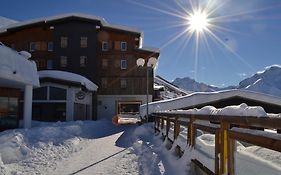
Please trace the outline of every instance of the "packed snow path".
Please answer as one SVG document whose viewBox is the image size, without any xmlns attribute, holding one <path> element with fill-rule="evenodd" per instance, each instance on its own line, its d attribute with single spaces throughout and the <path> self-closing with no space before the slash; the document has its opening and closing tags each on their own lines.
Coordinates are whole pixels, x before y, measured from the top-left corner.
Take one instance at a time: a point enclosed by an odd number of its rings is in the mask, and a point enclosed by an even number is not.
<svg viewBox="0 0 281 175">
<path fill-rule="evenodd" d="M 54 172 L 56 174 L 98 174 L 137 174 L 138 172 L 137 159 L 136 155 L 130 153 L 129 149 L 117 144 L 118 139 L 121 138 L 125 131 L 117 131 L 118 133 L 108 136 L 103 137 L 98 139 L 92 139 L 87 142 L 84 148 L 80 151 L 72 155 L 67 159 L 61 162 L 55 167 Z"/>
<path fill-rule="evenodd" d="M 153 123 L 140 126 L 134 125 L 120 126 L 116 127 L 107 121 L 99 121 L 95 122 L 91 121 L 77 122 L 56 123 L 24 130 L 23 129 L 11 130 L 0 133 L 0 174 L 48 174 L 52 175 L 77 174 L 141 174 L 145 175 L 178 174 L 187 174 L 187 166 L 180 165 L 182 161 L 178 161 L 176 156 L 172 152 L 165 149 L 165 145 L 160 138 L 154 136 Z"/>
</svg>

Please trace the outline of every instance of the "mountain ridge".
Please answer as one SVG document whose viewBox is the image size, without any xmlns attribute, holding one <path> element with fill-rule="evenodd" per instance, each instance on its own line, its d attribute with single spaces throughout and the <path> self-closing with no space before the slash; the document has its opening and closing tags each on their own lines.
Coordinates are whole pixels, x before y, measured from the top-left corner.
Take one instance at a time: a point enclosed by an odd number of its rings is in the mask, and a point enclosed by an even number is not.
<svg viewBox="0 0 281 175">
<path fill-rule="evenodd" d="M 186 91 L 199 92 L 212 92 L 231 89 L 240 89 L 249 90 L 266 94 L 268 94 L 281 97 L 281 65 L 270 65 L 272 66 L 265 67 L 265 69 L 256 73 L 252 76 L 244 79 L 237 85 L 221 88 L 214 86 L 209 85 L 202 82 L 198 82 L 191 78 L 187 77 L 181 78 L 177 78 L 173 81 L 171 83 Z"/>
</svg>

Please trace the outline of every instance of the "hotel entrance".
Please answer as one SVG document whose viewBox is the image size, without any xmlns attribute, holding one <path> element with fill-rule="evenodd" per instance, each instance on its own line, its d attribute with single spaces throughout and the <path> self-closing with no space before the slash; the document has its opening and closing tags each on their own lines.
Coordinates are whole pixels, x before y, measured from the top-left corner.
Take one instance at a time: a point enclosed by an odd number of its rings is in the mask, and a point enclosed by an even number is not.
<svg viewBox="0 0 281 175">
<path fill-rule="evenodd" d="M 130 101 L 132 102 L 124 101 L 118 101 L 117 104 L 117 114 L 129 114 L 134 115 L 139 114 L 139 108 L 141 104 L 141 101 Z"/>
<path fill-rule="evenodd" d="M 0 89 L 0 130 L 2 130 L 16 128 L 18 127 L 19 120 L 18 115 L 18 100 L 20 95 L 20 91 L 15 89 L 1 88 Z"/>
</svg>

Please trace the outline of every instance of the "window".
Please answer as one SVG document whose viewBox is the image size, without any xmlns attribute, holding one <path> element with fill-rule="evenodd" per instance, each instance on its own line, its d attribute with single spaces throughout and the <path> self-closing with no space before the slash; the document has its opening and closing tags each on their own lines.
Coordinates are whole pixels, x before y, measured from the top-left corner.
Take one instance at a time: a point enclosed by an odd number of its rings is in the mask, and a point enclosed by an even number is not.
<svg viewBox="0 0 281 175">
<path fill-rule="evenodd" d="M 87 58 L 86 56 L 80 56 L 80 67 L 85 67 L 86 66 L 86 62 Z"/>
<path fill-rule="evenodd" d="M 40 42 L 35 42 L 35 50 L 37 51 L 41 50 L 41 47 Z"/>
<path fill-rule="evenodd" d="M 125 69 L 127 69 L 127 60 L 121 60 L 120 66 L 122 70 Z"/>
<path fill-rule="evenodd" d="M 127 49 L 127 42 L 121 42 L 121 51 L 126 51 Z"/>
<path fill-rule="evenodd" d="M 127 80 L 123 78 L 121 79 L 120 80 L 120 86 L 122 89 L 127 87 Z"/>
<path fill-rule="evenodd" d="M 17 125 L 17 121 L 18 105 L 18 98 L 10 97 L 0 97 L 0 125 L 3 126 L 7 127 L 15 126 Z"/>
<path fill-rule="evenodd" d="M 47 43 L 43 41 L 38 41 L 40 42 L 30 42 L 30 46 L 29 50 L 33 52 L 34 51 L 46 51 L 47 49 Z"/>
<path fill-rule="evenodd" d="M 141 102 L 135 101 L 136 102 L 132 101 L 133 102 L 126 101 L 122 101 L 124 102 L 118 102 L 118 114 L 138 114 L 139 112 L 139 108 L 141 104 Z"/>
<path fill-rule="evenodd" d="M 53 42 L 48 42 L 48 51 L 53 51 Z"/>
<path fill-rule="evenodd" d="M 67 48 L 68 42 L 68 38 L 66 37 L 61 37 L 61 48 Z"/>
<path fill-rule="evenodd" d="M 31 52 L 35 51 L 36 47 L 35 48 L 36 44 L 35 42 L 30 42 L 30 49 L 29 49 Z"/>
<path fill-rule="evenodd" d="M 108 59 L 102 59 L 102 69 L 106 69 L 108 66 Z"/>
<path fill-rule="evenodd" d="M 80 37 L 80 47 L 83 48 L 87 48 L 87 37 Z"/>
<path fill-rule="evenodd" d="M 47 87 L 41 87 L 33 89 L 33 100 L 47 100 Z"/>
<path fill-rule="evenodd" d="M 53 67 L 53 60 L 47 60 L 47 69 L 52 69 Z"/>
<path fill-rule="evenodd" d="M 106 78 L 102 78 L 101 80 L 101 84 L 102 88 L 107 88 L 107 79 Z"/>
<path fill-rule="evenodd" d="M 66 100 L 66 89 L 59 88 L 55 87 L 51 87 L 50 85 L 49 89 L 50 87 L 49 91 L 50 91 L 49 99 L 52 100 Z"/>
<path fill-rule="evenodd" d="M 104 41 L 102 43 L 102 51 L 108 51 L 108 42 Z"/>
<path fill-rule="evenodd" d="M 61 56 L 60 59 L 60 66 L 62 67 L 66 67 L 67 65 L 67 57 L 65 56 Z"/>
</svg>

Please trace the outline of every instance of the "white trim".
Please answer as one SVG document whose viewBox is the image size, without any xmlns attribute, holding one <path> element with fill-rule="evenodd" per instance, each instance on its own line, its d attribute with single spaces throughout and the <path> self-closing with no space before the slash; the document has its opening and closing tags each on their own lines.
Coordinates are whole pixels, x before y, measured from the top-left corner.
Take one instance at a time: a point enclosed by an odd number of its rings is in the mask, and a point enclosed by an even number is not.
<svg viewBox="0 0 281 175">
<path fill-rule="evenodd" d="M 127 64 L 127 60 L 125 59 L 121 59 L 120 62 L 120 69 L 122 70 L 126 70 L 128 66 Z M 124 68 L 122 62 L 126 63 L 125 64 L 125 66 Z"/>
<path fill-rule="evenodd" d="M 120 46 L 120 50 L 123 51 L 127 51 L 127 42 L 125 41 L 121 41 Z M 125 48 L 122 47 L 122 44 L 125 44 Z"/>
<path fill-rule="evenodd" d="M 49 41 L 48 43 L 47 41 L 47 51 L 52 52 L 54 51 L 54 45 L 53 41 Z M 49 48 L 49 44 L 52 44 L 52 48 L 50 50 Z"/>
<path fill-rule="evenodd" d="M 31 127 L 32 113 L 32 96 L 33 94 L 32 89 L 33 89 L 32 85 L 27 85 L 25 86 L 24 95 L 24 112 L 23 116 L 24 124 L 24 128 L 29 128 Z"/>
<path fill-rule="evenodd" d="M 29 50 L 30 52 L 34 52 L 36 49 L 36 42 L 30 42 L 29 45 Z M 34 48 L 33 50 L 31 46 L 32 46 L 33 43 L 34 44 Z"/>
<path fill-rule="evenodd" d="M 102 41 L 102 51 L 108 51 L 109 49 L 109 45 L 108 41 Z M 107 45 L 106 46 L 106 47 L 103 46 Z"/>
</svg>

